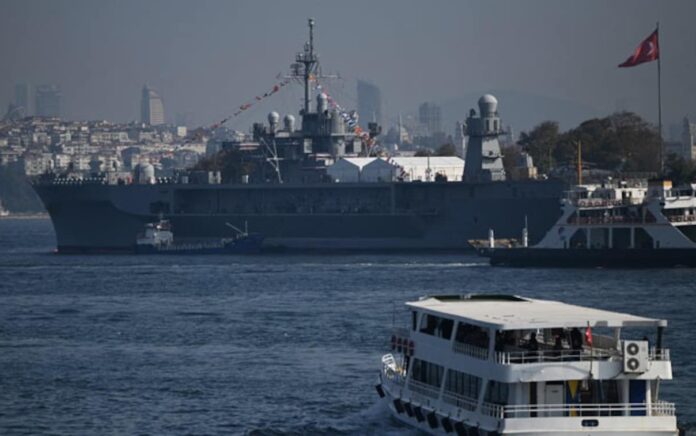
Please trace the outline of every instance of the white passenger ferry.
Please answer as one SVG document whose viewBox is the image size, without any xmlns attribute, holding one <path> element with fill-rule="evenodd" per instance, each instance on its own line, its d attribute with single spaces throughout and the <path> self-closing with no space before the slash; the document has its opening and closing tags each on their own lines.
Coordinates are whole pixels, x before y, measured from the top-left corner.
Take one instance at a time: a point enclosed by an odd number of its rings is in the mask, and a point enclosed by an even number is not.
<svg viewBox="0 0 696 436">
<path fill-rule="evenodd" d="M 406 303 L 410 313 L 410 328 L 396 330 L 391 339 L 393 353 L 384 355 L 377 390 L 397 419 L 432 434 L 482 435 L 678 435 L 675 404 L 660 400 L 660 381 L 673 379 L 669 350 L 662 345 L 666 321 L 548 301 L 504 295 L 477 294 L 462 296 L 433 296 Z"/>
<path fill-rule="evenodd" d="M 622 182 L 610 182 L 599 185 L 580 185 L 568 192 L 562 203 L 562 216 L 537 245 L 528 247 L 496 248 L 492 244 L 478 251 L 489 258 L 492 265 L 575 267 L 580 266 L 629 267 L 649 267 L 696 266 L 696 184 L 674 188 L 669 180 L 652 180 L 647 185 Z"/>
</svg>

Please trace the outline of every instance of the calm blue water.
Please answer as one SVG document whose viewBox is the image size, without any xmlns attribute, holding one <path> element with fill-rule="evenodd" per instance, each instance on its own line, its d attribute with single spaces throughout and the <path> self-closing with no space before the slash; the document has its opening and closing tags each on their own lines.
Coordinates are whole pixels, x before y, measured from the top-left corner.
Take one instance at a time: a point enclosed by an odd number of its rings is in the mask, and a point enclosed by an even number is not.
<svg viewBox="0 0 696 436">
<path fill-rule="evenodd" d="M 55 241 L 49 220 L 0 220 L 0 434 L 376 434 L 412 432 L 391 420 L 386 410 L 378 405 L 373 387 L 381 356 L 387 349 L 394 308 L 425 293 L 500 292 L 554 299 L 669 319 L 667 344 L 672 350 L 675 381 L 662 384 L 665 399 L 677 402 L 680 420 L 695 429 L 696 359 L 696 270 L 559 270 L 491 268 L 473 255 L 385 255 L 220 257 L 130 256 L 58 256 L 51 253 Z"/>
</svg>

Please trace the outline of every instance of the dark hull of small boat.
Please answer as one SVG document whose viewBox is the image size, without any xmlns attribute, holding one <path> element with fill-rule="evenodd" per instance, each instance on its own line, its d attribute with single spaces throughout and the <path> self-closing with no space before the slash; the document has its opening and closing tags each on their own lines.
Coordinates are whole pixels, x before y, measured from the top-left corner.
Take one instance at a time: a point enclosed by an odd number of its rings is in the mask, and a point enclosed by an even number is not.
<svg viewBox="0 0 696 436">
<path fill-rule="evenodd" d="M 578 267 L 653 268 L 675 267 L 679 266 L 696 267 L 696 249 L 556 249 L 529 248 L 504 248 L 500 249 L 484 249 L 478 252 L 482 255 L 489 258 L 491 265 L 498 266 L 525 267 L 565 267 L 569 268 Z"/>
<path fill-rule="evenodd" d="M 136 246 L 135 250 L 137 254 L 159 254 L 182 255 L 191 255 L 238 254 L 257 254 L 261 252 L 263 242 L 264 238 L 259 235 L 251 235 L 229 242 L 217 244 L 193 244 L 173 245 L 166 247 L 147 246 L 147 245 Z"/>
</svg>

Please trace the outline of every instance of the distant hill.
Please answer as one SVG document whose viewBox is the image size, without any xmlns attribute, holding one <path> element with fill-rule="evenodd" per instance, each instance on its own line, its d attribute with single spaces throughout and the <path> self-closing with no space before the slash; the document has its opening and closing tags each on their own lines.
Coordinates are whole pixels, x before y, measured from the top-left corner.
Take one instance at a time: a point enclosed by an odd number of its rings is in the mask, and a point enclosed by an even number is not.
<svg viewBox="0 0 696 436">
<path fill-rule="evenodd" d="M 591 118 L 599 116 L 596 109 L 576 102 L 537 95 L 511 90 L 492 90 L 476 93 L 471 93 L 452 99 L 440 102 L 443 118 L 443 127 L 446 133 L 450 135 L 456 122 L 465 119 L 470 109 L 474 108 L 478 111 L 477 102 L 481 95 L 488 93 L 493 94 L 499 101 L 498 110 L 504 126 L 511 125 L 516 137 L 522 131 L 527 131 L 543 121 L 549 120 L 558 121 L 562 130 L 573 128 L 581 122 Z"/>
</svg>

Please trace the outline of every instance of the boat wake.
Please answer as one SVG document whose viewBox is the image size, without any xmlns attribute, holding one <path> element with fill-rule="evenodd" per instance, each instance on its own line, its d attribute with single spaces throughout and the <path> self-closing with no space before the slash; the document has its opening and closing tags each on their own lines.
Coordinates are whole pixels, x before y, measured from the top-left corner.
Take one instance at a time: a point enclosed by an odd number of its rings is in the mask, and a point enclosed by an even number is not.
<svg viewBox="0 0 696 436">
<path fill-rule="evenodd" d="M 382 402 L 376 401 L 364 410 L 360 410 L 338 419 L 333 422 L 328 422 L 321 424 L 305 424 L 292 428 L 284 429 L 262 428 L 248 430 L 245 434 L 249 436 L 284 436 L 312 434 L 317 435 L 336 435 L 355 436 L 359 435 L 416 436 L 423 433 L 406 426 L 393 419 L 386 404 Z"/>
</svg>

